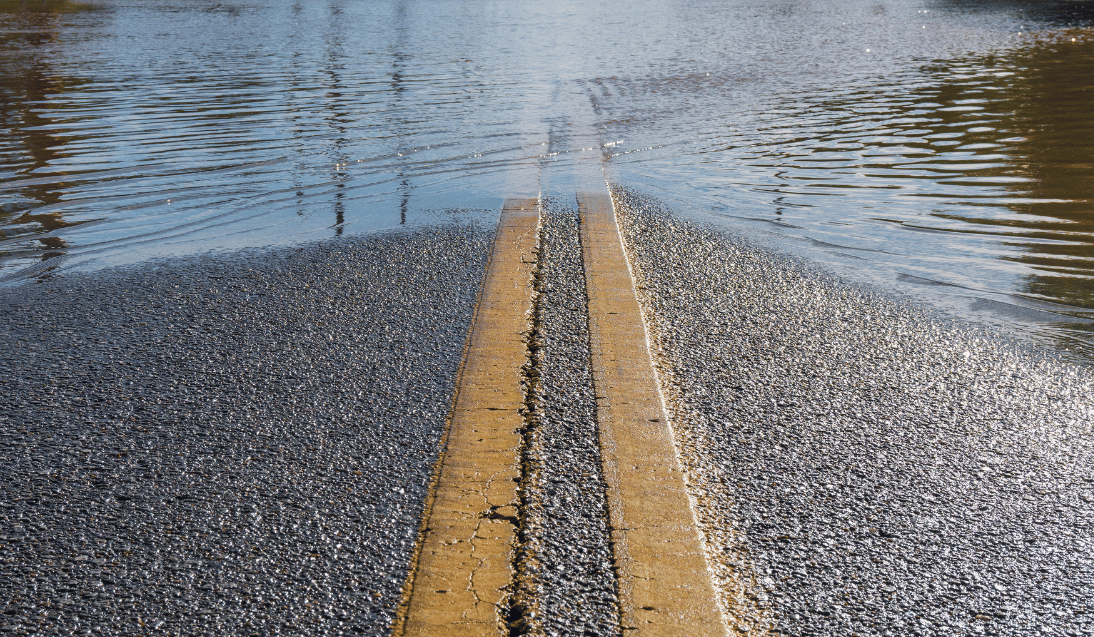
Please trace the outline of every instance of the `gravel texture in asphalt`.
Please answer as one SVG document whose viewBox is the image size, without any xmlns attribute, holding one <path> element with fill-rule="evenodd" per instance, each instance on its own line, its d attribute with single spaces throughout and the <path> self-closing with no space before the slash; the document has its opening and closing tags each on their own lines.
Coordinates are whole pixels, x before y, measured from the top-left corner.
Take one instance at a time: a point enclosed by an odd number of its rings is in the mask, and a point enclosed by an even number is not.
<svg viewBox="0 0 1094 637">
<path fill-rule="evenodd" d="M 537 283 L 536 331 L 533 335 L 532 406 L 525 464 L 526 477 L 522 492 L 522 524 L 518 590 L 527 620 L 513 627 L 537 635 L 617 635 L 621 634 L 596 419 L 596 404 L 592 381 L 586 291 L 576 201 L 567 203 L 546 201 L 542 209 L 540 277 Z"/>
<path fill-rule="evenodd" d="M 392 232 L 289 249 L 195 258 L 91 274 L 71 274 L 0 290 L 0 563 L 0 627 L 15 634 L 372 634 L 387 634 L 403 586 L 493 231 L 454 224 L 413 232 Z"/>
<path fill-rule="evenodd" d="M 623 229 L 645 313 L 654 333 L 659 371 L 715 572 L 736 629 L 749 634 L 819 635 L 1086 635 L 1094 633 L 1094 380 L 1091 370 L 1043 358 L 975 328 L 943 324 L 927 313 L 715 230 L 674 217 L 651 198 L 617 187 L 614 192 L 623 213 Z"/>
</svg>

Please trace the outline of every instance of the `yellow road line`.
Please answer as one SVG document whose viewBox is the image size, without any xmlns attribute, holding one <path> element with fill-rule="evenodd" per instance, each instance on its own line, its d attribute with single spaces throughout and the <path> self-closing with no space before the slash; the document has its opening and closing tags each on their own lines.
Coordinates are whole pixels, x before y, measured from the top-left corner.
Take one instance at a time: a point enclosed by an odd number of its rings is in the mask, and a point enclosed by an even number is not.
<svg viewBox="0 0 1094 637">
<path fill-rule="evenodd" d="M 687 636 L 726 635 L 726 628 L 707 566 L 702 543 L 665 413 L 651 360 L 645 329 L 609 195 L 596 193 L 578 193 L 578 200 L 588 296 L 590 333 L 597 414 L 620 595 L 622 626 L 628 635 Z"/>
<path fill-rule="evenodd" d="M 505 202 L 463 364 L 437 478 L 427 510 L 420 551 L 408 581 L 393 635 L 428 635 L 434 637 L 507 634 L 499 611 L 513 577 L 512 564 L 516 527 L 521 438 L 525 392 L 522 386 L 522 367 L 527 361 L 526 335 L 530 327 L 539 220 L 538 202 L 533 199 L 510 199 Z"/>
</svg>

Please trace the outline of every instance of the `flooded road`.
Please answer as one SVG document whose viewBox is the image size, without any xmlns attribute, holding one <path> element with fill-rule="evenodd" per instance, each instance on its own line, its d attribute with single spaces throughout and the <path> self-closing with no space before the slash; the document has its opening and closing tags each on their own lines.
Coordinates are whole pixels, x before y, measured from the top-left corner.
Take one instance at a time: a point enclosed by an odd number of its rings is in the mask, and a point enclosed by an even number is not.
<svg viewBox="0 0 1094 637">
<path fill-rule="evenodd" d="M 876 2 L 583 3 L 555 0 L 528 7 L 505 3 L 248 0 L 222 1 L 0 1 L 0 279 L 21 281 L 60 268 L 82 269 L 239 248 L 290 245 L 328 237 L 465 219 L 492 219 L 504 196 L 538 192 L 542 169 L 593 151 L 571 141 L 593 133 L 607 157 L 608 178 L 619 185 L 660 198 L 678 211 L 824 263 L 838 273 L 919 299 L 955 315 L 985 322 L 1083 363 L 1094 361 L 1094 128 L 1088 123 L 1094 78 L 1094 6 L 1079 2 Z"/>
</svg>

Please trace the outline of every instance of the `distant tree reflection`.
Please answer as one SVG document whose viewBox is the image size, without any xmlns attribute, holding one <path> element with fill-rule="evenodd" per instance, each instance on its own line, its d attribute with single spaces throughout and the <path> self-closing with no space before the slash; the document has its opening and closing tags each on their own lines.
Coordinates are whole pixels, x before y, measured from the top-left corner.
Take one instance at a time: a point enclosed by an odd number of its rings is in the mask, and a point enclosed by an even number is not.
<svg viewBox="0 0 1094 637">
<path fill-rule="evenodd" d="M 64 180 L 57 175 L 39 179 L 34 177 L 65 155 L 65 146 L 72 138 L 57 134 L 47 113 L 47 104 L 51 96 L 74 90 L 85 81 L 61 73 L 56 55 L 60 47 L 51 46 L 60 38 L 66 20 L 73 14 L 95 10 L 89 5 L 58 0 L 27 2 L 0 1 L 0 49 L 5 58 L 5 72 L 0 73 L 0 147 L 6 155 L 5 164 L 13 169 L 4 178 L 16 185 L 15 192 L 7 191 L 0 207 L 0 239 L 10 240 L 26 236 L 36 236 L 43 257 L 55 256 L 66 246 L 64 240 L 49 233 L 77 224 L 67 220 L 57 206 L 66 194 Z M 20 247 L 0 249 L 0 258 L 20 256 L 12 252 L 27 251 L 27 246 L 23 243 Z"/>
</svg>

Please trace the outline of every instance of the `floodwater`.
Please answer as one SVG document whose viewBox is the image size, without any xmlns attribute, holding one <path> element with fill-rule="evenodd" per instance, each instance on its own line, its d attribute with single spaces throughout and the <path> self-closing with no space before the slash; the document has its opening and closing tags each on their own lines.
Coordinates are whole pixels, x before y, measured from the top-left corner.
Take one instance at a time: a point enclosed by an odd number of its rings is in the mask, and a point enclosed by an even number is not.
<svg viewBox="0 0 1094 637">
<path fill-rule="evenodd" d="M 800 254 L 844 274 L 988 324 L 1089 365 L 1094 354 L 1094 3 L 1057 1 L 863 0 L 508 2 L 318 0 L 0 0 L 0 280 L 40 277 L 60 268 L 87 268 L 249 246 L 281 245 L 458 217 L 492 219 L 504 196 L 536 194 L 547 171 L 558 173 L 593 154 L 613 182 L 660 198 L 675 209 Z"/>
</svg>

